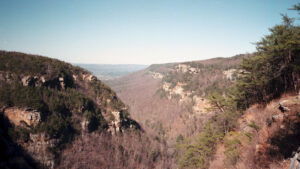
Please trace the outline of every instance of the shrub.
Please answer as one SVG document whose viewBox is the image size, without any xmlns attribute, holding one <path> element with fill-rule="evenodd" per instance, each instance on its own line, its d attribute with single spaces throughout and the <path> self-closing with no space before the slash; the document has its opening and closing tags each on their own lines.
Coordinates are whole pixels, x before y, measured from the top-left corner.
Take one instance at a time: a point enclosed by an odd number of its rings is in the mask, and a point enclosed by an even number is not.
<svg viewBox="0 0 300 169">
<path fill-rule="evenodd" d="M 178 152 L 178 163 L 180 168 L 207 168 L 209 162 L 208 158 L 212 155 L 215 149 L 215 145 L 220 139 L 223 135 L 216 126 L 215 127 L 213 123 L 207 123 L 204 128 L 204 129 L 196 138 L 196 139 L 195 143 L 188 143 L 184 142 L 180 144 L 177 145 Z"/>
<path fill-rule="evenodd" d="M 224 139 L 224 143 L 225 149 L 224 153 L 226 157 L 226 159 L 225 164 L 230 165 L 235 165 L 239 159 L 240 151 L 239 147 L 241 146 L 241 142 L 239 138 L 239 133 L 231 132 L 227 134 L 227 135 Z"/>
<path fill-rule="evenodd" d="M 27 142 L 29 140 L 29 136 L 30 130 L 22 127 L 12 127 L 14 128 L 9 128 L 8 130 L 8 134 L 11 139 L 15 141 L 23 142 Z"/>
<path fill-rule="evenodd" d="M 250 127 L 256 130 L 257 131 L 261 128 L 253 121 L 252 121 L 247 125 Z"/>
</svg>

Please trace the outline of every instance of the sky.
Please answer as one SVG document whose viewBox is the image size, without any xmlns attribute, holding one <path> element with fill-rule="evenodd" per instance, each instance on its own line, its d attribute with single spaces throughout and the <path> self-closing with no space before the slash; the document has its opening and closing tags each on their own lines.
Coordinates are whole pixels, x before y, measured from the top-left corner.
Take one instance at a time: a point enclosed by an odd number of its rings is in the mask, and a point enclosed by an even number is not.
<svg viewBox="0 0 300 169">
<path fill-rule="evenodd" d="M 296 16 L 296 12 L 286 10 L 300 0 L 0 0 L 0 50 L 16 51 L 47 56 L 73 63 L 114 64 L 148 64 L 199 60 L 216 57 L 227 57 L 243 53 L 250 53 L 255 51 L 254 43 L 260 40 L 263 36 L 268 34 L 268 28 L 281 23 L 280 13 Z"/>
</svg>

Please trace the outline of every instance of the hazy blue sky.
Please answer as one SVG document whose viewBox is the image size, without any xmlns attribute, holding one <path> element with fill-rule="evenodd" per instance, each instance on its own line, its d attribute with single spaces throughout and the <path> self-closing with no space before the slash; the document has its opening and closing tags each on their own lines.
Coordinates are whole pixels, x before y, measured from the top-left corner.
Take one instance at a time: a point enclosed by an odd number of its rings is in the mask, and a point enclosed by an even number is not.
<svg viewBox="0 0 300 169">
<path fill-rule="evenodd" d="M 292 17 L 295 13 L 286 9 L 299 2 L 299 0 L 47 0 L 0 0 L 0 50 L 11 50 L 44 55 L 75 63 L 128 63 L 145 64 L 204 59 L 214 57 L 226 57 L 241 53 L 255 51 L 255 46 L 251 43 L 257 41 L 264 35 L 268 33 L 268 28 L 280 22 L 280 13 L 289 13 Z"/>
</svg>

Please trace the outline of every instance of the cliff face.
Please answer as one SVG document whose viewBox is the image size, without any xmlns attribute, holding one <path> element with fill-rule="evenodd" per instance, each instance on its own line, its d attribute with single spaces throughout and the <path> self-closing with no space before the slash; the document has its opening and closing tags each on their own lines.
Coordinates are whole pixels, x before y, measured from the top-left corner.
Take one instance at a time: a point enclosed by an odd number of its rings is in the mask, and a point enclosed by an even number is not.
<svg viewBox="0 0 300 169">
<path fill-rule="evenodd" d="M 105 85 L 90 73 L 82 69 L 60 61 L 40 56 L 29 55 L 21 53 L 13 52 L 0 51 L 0 111 L 6 125 L 2 125 L 0 131 L 6 136 L 0 141 L 7 142 L 7 145 L 13 145 L 14 149 L 25 153 L 19 153 L 23 160 L 27 164 L 25 168 L 36 167 L 56 168 L 62 151 L 67 145 L 72 144 L 73 140 L 82 135 L 94 132 L 103 132 L 113 134 L 117 134 L 129 129 L 136 130 L 140 129 L 139 124 L 130 118 L 127 108 L 111 89 Z M 8 160 L 0 161 L 0 166 L 12 167 Z M 9 154 L 11 150 L 2 152 L 5 157 Z"/>
</svg>

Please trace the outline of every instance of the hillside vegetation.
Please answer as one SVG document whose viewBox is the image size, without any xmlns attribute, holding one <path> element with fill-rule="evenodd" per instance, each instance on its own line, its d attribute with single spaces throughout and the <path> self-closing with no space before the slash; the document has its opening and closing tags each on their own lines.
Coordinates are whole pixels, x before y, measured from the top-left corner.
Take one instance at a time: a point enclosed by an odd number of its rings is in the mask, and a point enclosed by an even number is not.
<svg viewBox="0 0 300 169">
<path fill-rule="evenodd" d="M 73 158 L 73 153 L 67 153 L 73 150 L 84 149 L 88 149 L 93 141 L 97 142 L 97 146 L 92 149 L 103 155 L 107 153 L 117 154 L 120 159 L 115 161 L 115 167 L 120 168 L 125 168 L 137 166 L 144 168 L 152 168 L 156 166 L 168 164 L 168 158 L 164 152 L 164 145 L 150 138 L 141 130 L 140 125 L 129 117 L 129 113 L 127 108 L 124 104 L 111 89 L 86 70 L 58 60 L 45 57 L 15 52 L 0 51 L 0 116 L 1 123 L 0 127 L 1 136 L 0 140 L 1 144 L 0 158 L 0 168 L 82 168 L 79 159 L 83 156 L 88 156 L 96 152 L 90 151 L 81 151 L 77 152 L 77 158 Z M 108 161 L 101 161 L 101 159 L 94 159 L 94 161 L 84 166 L 88 168 L 97 168 L 102 165 L 108 168 L 114 166 Z M 154 146 L 148 147 L 149 152 L 145 151 L 145 145 L 143 148 L 143 138 Z M 127 164 L 127 158 L 134 158 L 139 160 Z M 126 139 L 126 135 L 130 135 L 132 139 Z M 114 147 L 117 149 L 104 149 L 102 148 Z M 80 141 L 83 137 L 83 143 Z"/>
<path fill-rule="evenodd" d="M 210 96 L 210 102 L 219 113 L 209 120 L 206 124 L 203 131 L 196 137 L 196 141 L 192 143 L 187 141 L 180 144 L 179 145 L 183 155 L 179 157 L 179 163 L 182 168 L 207 168 L 209 165 L 209 160 L 214 153 L 217 143 L 223 142 L 225 147 L 224 154 L 225 158 L 224 163 L 234 168 L 235 165 L 241 156 L 242 152 L 239 148 L 242 145 L 247 145 L 247 138 L 251 140 L 253 133 L 246 132 L 234 133 L 240 124 L 237 123 L 238 119 L 249 106 L 256 104 L 266 105 L 270 101 L 280 97 L 285 93 L 297 93 L 299 90 L 300 62 L 300 27 L 292 23 L 294 19 L 283 15 L 283 23 L 270 29 L 270 34 L 264 37 L 257 44 L 257 52 L 250 57 L 244 59 L 239 68 L 236 82 L 225 95 L 217 91 Z M 246 168 L 261 167 L 261 163 L 257 164 L 253 161 L 245 161 Z M 249 122 L 248 126 L 259 132 L 260 128 L 256 123 L 254 118 L 253 121 Z M 291 144 L 296 144 L 296 140 L 289 140 Z M 264 163 L 271 164 L 266 157 Z M 289 128 L 293 134 L 293 132 L 297 133 L 295 129 Z M 278 153 L 277 156 L 281 156 L 280 152 L 276 151 L 272 153 Z M 294 9 L 300 9 L 298 4 Z M 280 138 L 285 136 L 276 136 Z M 269 165 L 263 167 L 269 168 Z"/>
<path fill-rule="evenodd" d="M 15 52 L 0 51 L 0 168 L 64 168 L 116 168 L 120 169 L 131 168 L 156 169 L 167 168 L 196 168 L 203 169 L 228 168 L 251 169 L 272 168 L 276 169 L 287 168 L 295 169 L 299 162 L 300 152 L 299 148 L 300 110 L 300 28 L 295 19 L 282 14 L 282 23 L 270 28 L 270 33 L 256 43 L 257 51 L 251 54 L 245 54 L 227 58 L 218 58 L 198 61 L 152 65 L 148 68 L 121 78 L 106 82 L 116 91 L 116 93 L 86 70 L 58 60 L 45 57 Z M 300 3 L 291 8 L 300 13 Z M 119 98 L 123 99 L 124 103 Z"/>
<path fill-rule="evenodd" d="M 218 58 L 201 61 L 152 65 L 146 69 L 119 79 L 112 80 L 108 83 L 117 93 L 120 98 L 129 106 L 132 117 L 138 120 L 147 133 L 150 133 L 167 144 L 169 155 L 177 161 L 176 166 L 184 167 L 185 159 L 192 160 L 194 155 L 186 155 L 186 147 L 196 141 L 195 137 L 197 137 L 198 133 L 204 130 L 213 130 L 204 124 L 220 110 L 214 108 L 214 105 L 208 102 L 212 95 L 220 95 L 228 93 L 230 88 L 234 83 L 237 77 L 237 69 L 243 58 L 251 57 L 251 53 L 245 55 L 239 55 L 228 58 Z M 201 141 L 202 146 L 209 150 L 211 145 L 211 141 L 205 142 L 206 140 Z M 203 158 L 202 161 L 208 162 L 207 158 Z M 185 162 L 192 165 L 191 161 Z M 221 119 L 226 117 L 217 117 Z"/>
</svg>

